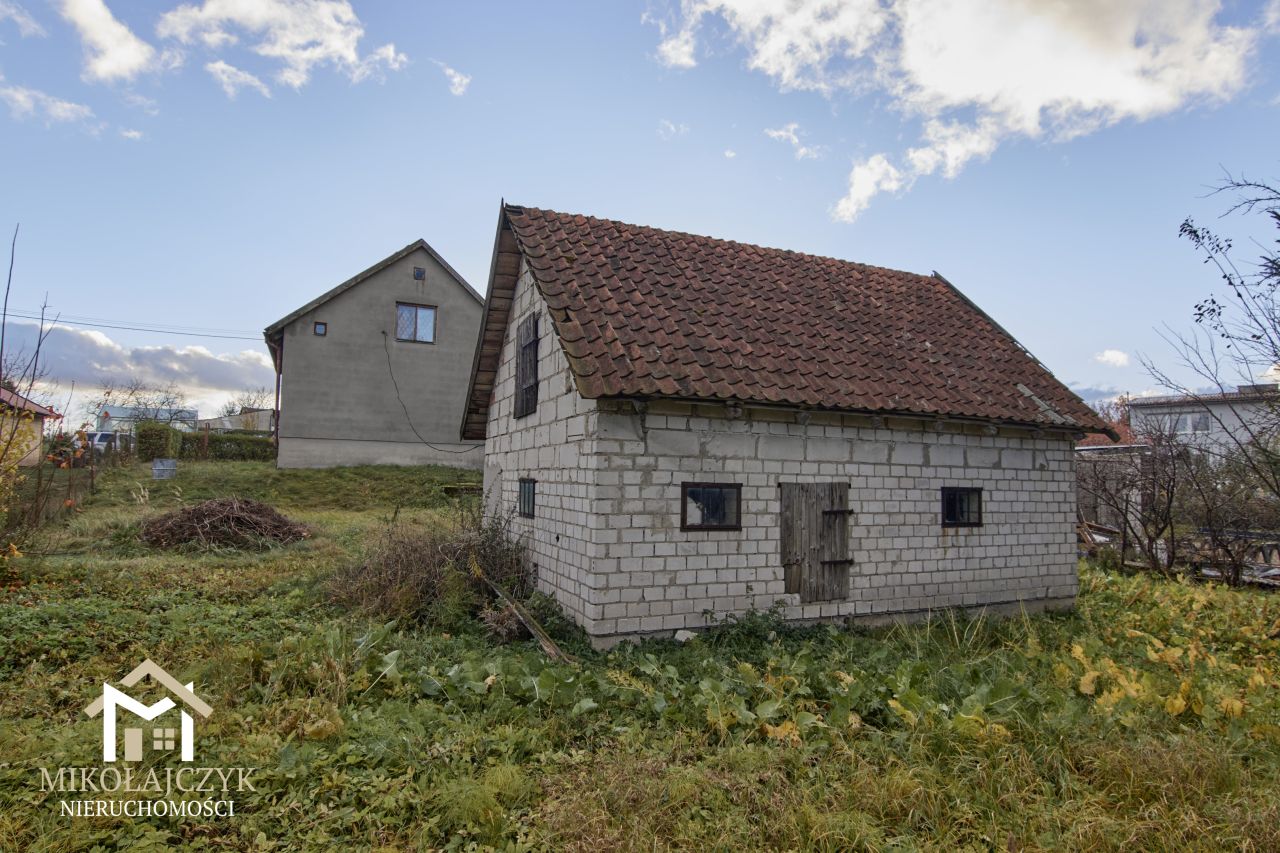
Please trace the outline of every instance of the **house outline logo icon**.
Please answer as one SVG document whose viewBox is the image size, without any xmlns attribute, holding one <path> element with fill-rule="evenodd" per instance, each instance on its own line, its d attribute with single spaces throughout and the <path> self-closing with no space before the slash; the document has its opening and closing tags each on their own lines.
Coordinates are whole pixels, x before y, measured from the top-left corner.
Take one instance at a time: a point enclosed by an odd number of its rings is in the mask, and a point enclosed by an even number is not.
<svg viewBox="0 0 1280 853">
<path fill-rule="evenodd" d="M 186 706 L 180 711 L 180 734 L 172 728 L 161 726 L 153 727 L 152 747 L 156 752 L 173 750 L 175 741 L 179 741 L 181 761 L 192 762 L 194 755 L 194 719 L 189 711 L 193 711 L 203 718 L 211 714 L 212 708 L 193 692 L 194 682 L 184 685 L 151 660 L 146 659 L 120 681 L 121 687 L 128 689 L 147 677 L 160 684 L 172 694 L 150 705 L 145 705 L 118 688 L 104 681 L 102 695 L 83 710 L 90 717 L 102 716 L 103 761 L 109 763 L 117 761 L 117 712 L 121 708 L 148 722 L 153 722 L 163 714 L 179 706 L 175 698 Z M 143 760 L 143 729 L 139 727 L 128 727 L 124 729 L 124 760 L 132 762 Z"/>
</svg>

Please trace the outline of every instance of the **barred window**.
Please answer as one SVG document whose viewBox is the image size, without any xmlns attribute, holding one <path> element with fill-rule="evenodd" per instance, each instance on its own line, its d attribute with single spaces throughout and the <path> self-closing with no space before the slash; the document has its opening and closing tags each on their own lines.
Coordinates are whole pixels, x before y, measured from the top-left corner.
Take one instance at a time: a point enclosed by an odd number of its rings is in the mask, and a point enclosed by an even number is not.
<svg viewBox="0 0 1280 853">
<path fill-rule="evenodd" d="M 976 527 L 982 525 L 982 489 L 967 487 L 942 487 L 942 527 Z"/>
<path fill-rule="evenodd" d="M 535 511 L 536 480 L 529 478 L 521 478 L 518 482 L 518 515 L 526 518 L 534 518 Z"/>
<path fill-rule="evenodd" d="M 537 409 L 538 397 L 538 357 L 539 329 L 538 314 L 534 313 L 525 318 L 518 326 L 515 373 L 515 396 L 514 417 L 520 418 L 534 413 Z"/>
</svg>

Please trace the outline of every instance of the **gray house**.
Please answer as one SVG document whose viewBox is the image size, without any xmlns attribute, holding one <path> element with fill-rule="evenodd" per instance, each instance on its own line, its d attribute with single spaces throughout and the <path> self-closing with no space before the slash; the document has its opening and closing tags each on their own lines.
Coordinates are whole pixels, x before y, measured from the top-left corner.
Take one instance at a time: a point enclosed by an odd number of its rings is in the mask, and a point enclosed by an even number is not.
<svg viewBox="0 0 1280 853">
<path fill-rule="evenodd" d="M 536 564 L 538 582 L 602 647 L 624 637 L 703 627 L 709 611 L 722 615 L 778 606 L 793 620 L 914 618 L 937 608 L 1037 609 L 1070 607 L 1076 593 L 1074 440 L 1085 432 L 1107 432 L 1105 424 L 996 323 L 942 278 L 506 204 L 500 217 L 485 314 L 462 431 L 463 439 L 486 441 L 485 482 L 498 511 L 513 511 Z"/>
<path fill-rule="evenodd" d="M 424 240 L 417 240 L 266 328 L 264 335 L 276 369 L 278 467 L 323 467 L 364 464 L 435 464 L 480 468 L 483 448 L 479 442 L 458 440 L 457 424 L 466 399 L 466 379 L 481 318 L 483 299 Z"/>
</svg>

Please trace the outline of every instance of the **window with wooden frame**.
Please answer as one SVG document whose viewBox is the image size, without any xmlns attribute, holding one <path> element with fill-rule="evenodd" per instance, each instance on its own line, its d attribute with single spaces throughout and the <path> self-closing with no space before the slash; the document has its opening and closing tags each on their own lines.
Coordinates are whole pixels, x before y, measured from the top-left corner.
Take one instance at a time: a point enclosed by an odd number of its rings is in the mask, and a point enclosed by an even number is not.
<svg viewBox="0 0 1280 853">
<path fill-rule="evenodd" d="M 397 302 L 396 307 L 396 340 L 404 342 L 434 343 L 436 312 L 435 306 Z"/>
<path fill-rule="evenodd" d="M 517 330 L 515 376 L 515 396 L 514 417 L 519 418 L 532 414 L 537 410 L 538 396 L 539 315 L 535 312 L 522 320 Z"/>
<path fill-rule="evenodd" d="M 941 491 L 941 519 L 943 527 L 978 527 L 983 525 L 982 510 L 982 489 L 970 487 L 943 487 Z"/>
<path fill-rule="evenodd" d="M 535 512 L 536 480 L 529 478 L 521 478 L 518 482 L 518 496 L 517 507 L 518 515 L 525 518 L 534 518 Z"/>
<path fill-rule="evenodd" d="M 729 483 L 708 483 L 684 482 L 681 488 L 681 530 L 741 530 L 741 485 Z"/>
</svg>

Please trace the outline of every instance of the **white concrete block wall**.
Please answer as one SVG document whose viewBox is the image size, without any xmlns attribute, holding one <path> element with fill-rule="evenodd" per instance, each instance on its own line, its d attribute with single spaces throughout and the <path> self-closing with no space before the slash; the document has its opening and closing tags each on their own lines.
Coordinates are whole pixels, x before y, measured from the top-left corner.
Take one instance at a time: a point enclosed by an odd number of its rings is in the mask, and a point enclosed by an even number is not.
<svg viewBox="0 0 1280 853">
<path fill-rule="evenodd" d="M 1070 605 L 1076 593 L 1074 455 L 1071 435 L 945 424 L 748 408 L 738 417 L 728 418 L 724 407 L 653 401 L 638 415 L 630 403 L 581 399 L 540 297 L 523 268 L 517 286 L 489 416 L 485 469 L 486 490 L 501 511 L 514 510 L 520 477 L 537 479 L 535 519 L 514 518 L 536 564 L 540 588 L 554 596 L 588 633 L 607 642 L 612 637 L 704 627 L 706 610 L 721 615 L 782 603 L 788 618 L 812 619 L 852 616 L 871 620 L 949 607 Z M 847 600 L 802 605 L 785 591 L 779 548 L 779 482 L 849 482 L 851 559 Z M 680 484 L 687 480 L 742 484 L 742 531 L 681 531 Z M 515 329 L 534 309 L 542 313 L 539 402 L 535 415 L 513 419 Z M 979 528 L 941 528 L 940 491 L 943 485 L 982 487 L 984 525 Z"/>
<path fill-rule="evenodd" d="M 726 419 L 722 407 L 653 402 L 643 416 L 629 413 L 630 405 L 605 405 L 598 419 L 596 511 L 615 518 L 619 530 L 599 539 L 602 554 L 594 563 L 593 595 L 603 617 L 593 627 L 601 635 L 665 631 L 706 625 L 704 611 L 726 614 L 783 603 L 785 616 L 800 619 L 918 613 L 932 609 L 1024 603 L 1031 608 L 1069 605 L 1076 592 L 1074 528 L 1075 506 L 1073 440 L 1065 434 L 1033 438 L 1027 430 L 1005 430 L 989 436 L 979 427 L 892 420 L 882 427 L 865 417 L 746 410 L 742 418 Z M 851 559 L 847 601 L 802 604 L 785 593 L 780 555 L 779 482 L 849 482 Z M 679 530 L 681 481 L 735 482 L 742 485 L 742 531 L 683 531 Z M 983 527 L 943 529 L 939 521 L 942 486 L 974 486 L 983 488 Z"/>
<path fill-rule="evenodd" d="M 595 487 L 592 472 L 596 407 L 578 394 L 543 301 L 523 265 L 518 280 L 490 408 L 485 447 L 485 488 L 492 512 L 515 512 L 519 478 L 535 478 L 535 518 L 513 517 L 513 528 L 523 537 L 538 576 L 539 588 L 556 598 L 567 611 L 590 632 L 598 615 L 589 595 L 593 538 L 590 508 Z M 540 313 L 538 410 L 524 418 L 514 418 L 515 334 L 520 322 L 534 310 Z"/>
</svg>

